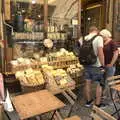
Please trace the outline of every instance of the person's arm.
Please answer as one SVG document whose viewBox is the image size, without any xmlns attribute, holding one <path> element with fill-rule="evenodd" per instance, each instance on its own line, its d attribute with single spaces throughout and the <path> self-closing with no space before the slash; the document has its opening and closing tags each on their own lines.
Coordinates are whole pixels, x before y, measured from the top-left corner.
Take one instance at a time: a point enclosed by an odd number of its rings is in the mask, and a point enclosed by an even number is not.
<svg viewBox="0 0 120 120">
<path fill-rule="evenodd" d="M 104 63 L 104 58 L 103 47 L 98 47 L 98 57 L 102 66 L 106 65 Z"/>
<path fill-rule="evenodd" d="M 98 53 L 97 53 L 99 60 L 101 64 L 101 66 L 104 66 L 105 65 L 104 61 L 104 57 L 103 46 L 103 38 L 100 36 L 98 36 L 97 39 L 98 39 L 97 44 L 98 48 L 97 46 Z"/>
<path fill-rule="evenodd" d="M 106 65 L 109 67 L 112 67 L 115 63 L 118 57 L 119 52 L 117 51 L 119 50 L 115 50 L 113 54 L 112 60 L 111 60 L 110 64 Z"/>
</svg>

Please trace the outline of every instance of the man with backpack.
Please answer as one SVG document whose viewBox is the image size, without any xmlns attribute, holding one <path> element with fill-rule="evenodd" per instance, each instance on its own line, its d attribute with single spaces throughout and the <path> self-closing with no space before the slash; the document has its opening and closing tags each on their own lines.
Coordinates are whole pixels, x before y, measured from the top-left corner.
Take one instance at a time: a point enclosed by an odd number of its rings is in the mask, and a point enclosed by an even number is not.
<svg viewBox="0 0 120 120">
<path fill-rule="evenodd" d="M 89 30 L 89 34 L 83 38 L 82 37 L 79 41 L 81 47 L 80 48 L 79 59 L 81 64 L 84 66 L 85 70 L 84 76 L 85 78 L 85 93 L 87 101 L 86 102 L 85 106 L 87 107 L 91 107 L 93 100 L 91 96 L 91 88 L 92 82 L 96 81 L 97 85 L 96 90 L 96 98 L 95 105 L 99 107 L 101 107 L 102 103 L 101 105 L 101 101 L 102 87 L 101 82 L 104 78 L 103 77 L 104 73 L 103 69 L 104 63 L 103 44 L 103 39 L 102 37 L 98 35 L 98 30 L 95 26 L 91 26 Z"/>
</svg>

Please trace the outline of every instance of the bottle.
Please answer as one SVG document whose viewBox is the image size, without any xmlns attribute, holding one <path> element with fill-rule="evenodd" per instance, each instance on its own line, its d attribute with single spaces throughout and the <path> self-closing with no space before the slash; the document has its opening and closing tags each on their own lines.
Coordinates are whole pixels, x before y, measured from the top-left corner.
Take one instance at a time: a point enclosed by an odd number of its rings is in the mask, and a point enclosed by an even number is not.
<svg viewBox="0 0 120 120">
<path fill-rule="evenodd" d="M 23 32 L 24 30 L 24 21 L 22 13 L 20 9 L 19 3 L 17 7 L 16 20 L 16 24 L 17 30 L 16 28 L 17 32 Z"/>
</svg>

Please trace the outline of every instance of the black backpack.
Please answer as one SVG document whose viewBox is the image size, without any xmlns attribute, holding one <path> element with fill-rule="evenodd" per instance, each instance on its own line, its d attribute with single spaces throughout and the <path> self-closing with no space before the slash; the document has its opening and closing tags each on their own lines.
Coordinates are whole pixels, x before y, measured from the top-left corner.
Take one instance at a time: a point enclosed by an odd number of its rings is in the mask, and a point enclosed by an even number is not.
<svg viewBox="0 0 120 120">
<path fill-rule="evenodd" d="M 90 65 L 95 64 L 97 60 L 97 56 L 95 55 L 92 42 L 93 42 L 93 40 L 99 35 L 95 35 L 95 36 L 91 38 L 91 39 L 87 41 L 88 40 L 83 40 L 83 43 L 81 47 L 80 48 L 79 58 L 80 64 L 85 65 Z"/>
</svg>

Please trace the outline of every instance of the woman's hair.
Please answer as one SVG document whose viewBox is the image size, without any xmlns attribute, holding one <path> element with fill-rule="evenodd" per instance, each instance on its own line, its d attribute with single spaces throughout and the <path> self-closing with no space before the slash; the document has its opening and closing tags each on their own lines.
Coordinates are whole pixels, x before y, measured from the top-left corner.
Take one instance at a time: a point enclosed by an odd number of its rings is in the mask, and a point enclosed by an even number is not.
<svg viewBox="0 0 120 120">
<path fill-rule="evenodd" d="M 108 37 L 112 37 L 112 35 L 110 31 L 106 29 L 104 29 L 100 31 L 100 35 L 102 35 L 102 36 L 107 38 Z"/>
</svg>

